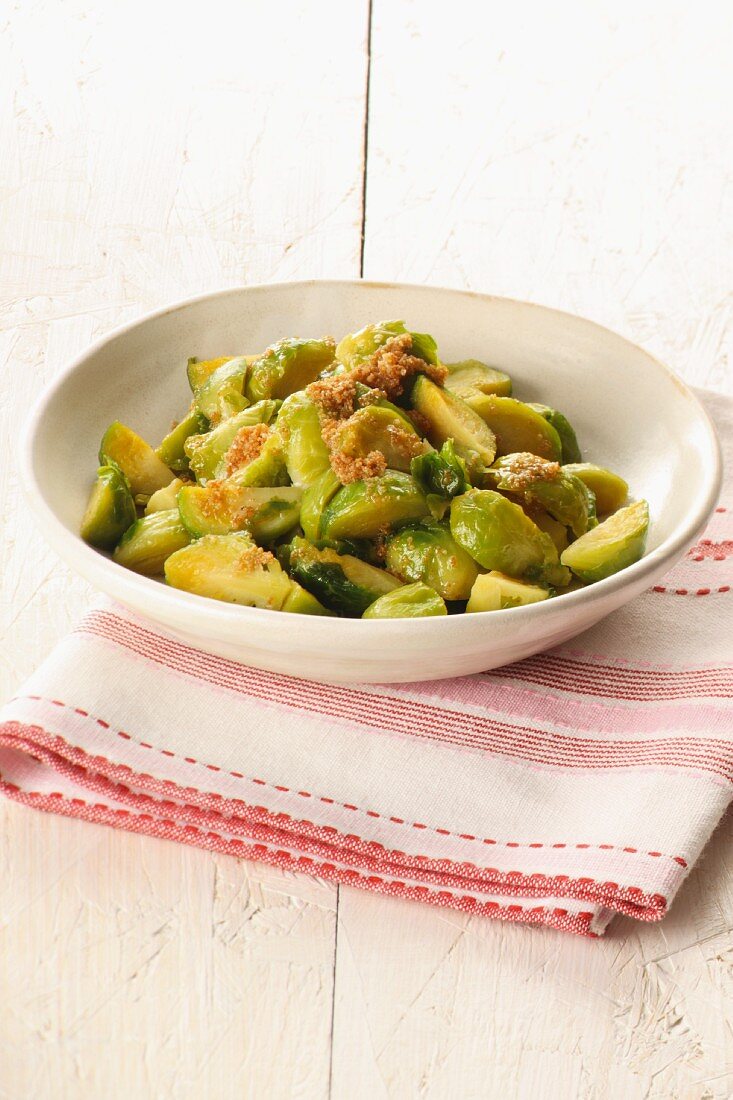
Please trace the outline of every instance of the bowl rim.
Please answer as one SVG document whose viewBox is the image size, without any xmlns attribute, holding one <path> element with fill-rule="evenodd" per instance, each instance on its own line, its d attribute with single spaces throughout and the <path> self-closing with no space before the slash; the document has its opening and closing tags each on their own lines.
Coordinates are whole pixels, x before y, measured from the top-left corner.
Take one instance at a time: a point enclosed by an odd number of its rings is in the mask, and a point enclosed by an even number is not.
<svg viewBox="0 0 733 1100">
<path fill-rule="evenodd" d="M 68 378 L 106 345 L 148 322 L 201 303 L 255 291 L 325 287 L 335 290 L 358 287 L 435 293 L 479 299 L 484 302 L 502 302 L 568 319 L 590 330 L 607 334 L 638 352 L 684 395 L 706 431 L 707 459 L 701 472 L 704 479 L 694 509 L 662 543 L 635 563 L 601 581 L 550 600 L 491 613 L 497 625 L 511 615 L 517 623 L 530 616 L 541 622 L 563 612 L 571 614 L 577 607 L 589 607 L 628 586 L 642 591 L 645 579 L 681 556 L 705 525 L 718 500 L 722 479 L 721 447 L 709 415 L 689 386 L 669 367 L 644 348 L 604 325 L 570 312 L 524 300 L 463 289 L 422 284 L 360 279 L 309 279 L 240 285 L 191 296 L 148 312 L 109 331 L 87 347 L 58 372 L 37 398 L 22 428 L 18 465 L 23 491 L 49 544 L 73 570 L 106 593 L 139 606 L 141 596 L 151 605 L 186 611 L 192 619 L 230 625 L 263 622 L 263 617 L 282 616 L 280 611 L 232 604 L 169 587 L 157 580 L 126 570 L 86 543 L 63 524 L 46 500 L 35 473 L 33 453 L 42 419 Z M 365 631 L 375 635 L 405 631 L 412 632 L 437 629 L 451 621 L 454 630 L 470 630 L 475 617 L 465 613 L 443 617 L 384 619 L 338 619 L 339 629 L 363 636 Z M 332 634 L 334 621 L 332 617 L 300 616 L 307 618 L 313 633 Z"/>
</svg>

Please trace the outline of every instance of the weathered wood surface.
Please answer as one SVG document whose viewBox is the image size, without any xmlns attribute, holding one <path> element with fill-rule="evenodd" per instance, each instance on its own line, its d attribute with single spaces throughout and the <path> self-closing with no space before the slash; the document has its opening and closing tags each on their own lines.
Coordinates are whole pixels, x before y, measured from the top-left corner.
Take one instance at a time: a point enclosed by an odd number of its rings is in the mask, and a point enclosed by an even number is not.
<svg viewBox="0 0 733 1100">
<path fill-rule="evenodd" d="M 589 315 L 645 344 L 694 384 L 731 390 L 731 221 L 729 12 L 712 4 L 509 6 L 396 2 L 215 4 L 194 13 L 137 3 L 39 2 L 7 10 L 2 32 L 0 287 L 2 376 L 0 490 L 5 516 L 0 553 L 0 691 L 7 696 L 74 620 L 89 591 L 46 551 L 21 501 L 12 463 L 17 426 L 37 390 L 71 356 L 114 325 L 175 298 L 235 283 L 325 276 L 368 277 L 431 282 L 533 299 Z M 726 1098 L 733 1092 L 733 888 L 730 821 L 724 823 L 663 924 L 645 927 L 620 919 L 600 944 L 444 913 L 141 837 L 2 805 L 0 819 L 0 1097 L 21 1098 L 367 1097 Z"/>
</svg>

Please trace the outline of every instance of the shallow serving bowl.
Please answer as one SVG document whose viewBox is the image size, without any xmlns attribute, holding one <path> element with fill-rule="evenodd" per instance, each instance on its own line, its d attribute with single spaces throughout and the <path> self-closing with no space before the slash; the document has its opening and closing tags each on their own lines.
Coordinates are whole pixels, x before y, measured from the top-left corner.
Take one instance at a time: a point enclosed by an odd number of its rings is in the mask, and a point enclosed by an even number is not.
<svg viewBox="0 0 733 1100">
<path fill-rule="evenodd" d="M 395 284 L 328 281 L 248 287 L 202 296 L 157 312 L 115 331 L 71 364 L 42 397 L 26 428 L 23 456 L 23 482 L 47 539 L 66 562 L 94 585 L 179 638 L 206 651 L 279 672 L 332 681 L 414 681 L 472 673 L 515 661 L 573 637 L 656 582 L 686 552 L 714 507 L 720 480 L 719 450 L 711 424 L 696 398 L 676 376 L 643 350 L 587 320 L 528 303 L 457 291 Z M 590 587 L 536 605 L 498 612 L 409 620 L 364 621 L 303 616 L 230 605 L 168 588 L 163 583 L 136 575 L 83 543 L 77 534 L 95 469 L 98 444 L 107 425 L 118 417 L 155 444 L 190 401 L 184 366 L 189 355 L 204 358 L 258 351 L 282 336 L 340 336 L 373 320 L 402 317 L 412 329 L 433 333 L 446 362 L 475 357 L 509 372 L 519 398 L 543 401 L 564 411 L 577 431 L 584 459 L 608 466 L 628 480 L 633 495 L 650 501 L 651 522 L 647 553 L 640 562 Z"/>
</svg>

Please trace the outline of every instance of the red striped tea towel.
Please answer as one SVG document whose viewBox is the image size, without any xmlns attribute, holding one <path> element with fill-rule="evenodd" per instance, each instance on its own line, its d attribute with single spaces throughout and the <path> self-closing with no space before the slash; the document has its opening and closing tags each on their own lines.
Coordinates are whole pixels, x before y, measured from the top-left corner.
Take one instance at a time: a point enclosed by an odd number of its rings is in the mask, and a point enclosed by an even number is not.
<svg viewBox="0 0 733 1100">
<path fill-rule="evenodd" d="M 616 911 L 643 920 L 660 920 L 731 798 L 733 771 L 731 632 L 733 541 L 731 482 L 705 536 L 661 584 L 568 645 L 483 675 L 408 685 L 325 686 L 256 670 L 188 648 L 113 604 L 94 609 L 7 705 L 0 716 L 0 785 L 7 796 L 29 806 L 210 848 L 381 892 L 511 921 L 539 923 L 590 936 L 601 934 Z M 733 444 L 733 401 L 707 399 L 729 457 Z"/>
</svg>

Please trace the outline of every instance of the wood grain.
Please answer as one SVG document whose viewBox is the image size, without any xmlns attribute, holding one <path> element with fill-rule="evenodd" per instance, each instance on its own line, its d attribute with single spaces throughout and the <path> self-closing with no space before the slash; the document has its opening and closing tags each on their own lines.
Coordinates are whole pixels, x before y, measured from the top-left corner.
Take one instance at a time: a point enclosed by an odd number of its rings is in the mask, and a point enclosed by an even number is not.
<svg viewBox="0 0 733 1100">
<path fill-rule="evenodd" d="M 588 315 L 646 345 L 693 383 L 731 391 L 731 170 L 727 157 L 732 17 L 719 6 L 566 3 L 548 8 L 383 0 L 233 4 L 216 0 L 202 12 L 131 3 L 38 0 L 8 12 L 0 40 L 0 141 L 5 154 L 0 171 L 0 349 L 5 383 L 0 394 L 0 489 L 7 521 L 0 533 L 0 694 L 9 694 L 74 620 L 90 593 L 43 546 L 21 500 L 12 464 L 18 423 L 41 386 L 80 349 L 116 324 L 175 298 L 235 283 L 361 273 L 368 277 L 424 281 L 533 299 Z M 733 821 L 724 822 L 664 923 L 646 928 L 620 919 L 600 944 L 446 913 L 172 845 L 0 804 L 0 1098 L 87 1098 L 364 1097 L 506 1097 L 721 1100 L 733 1093 L 733 883 L 729 859 Z"/>
</svg>

